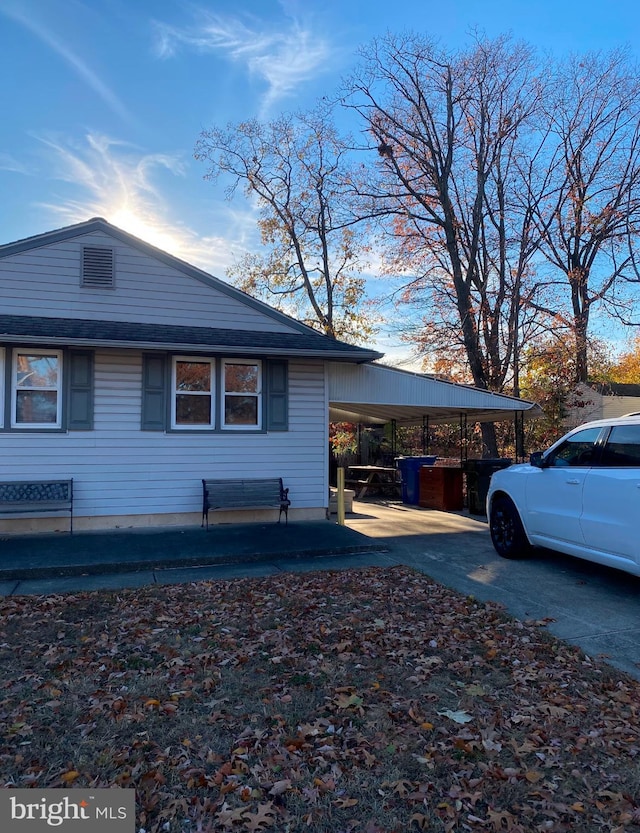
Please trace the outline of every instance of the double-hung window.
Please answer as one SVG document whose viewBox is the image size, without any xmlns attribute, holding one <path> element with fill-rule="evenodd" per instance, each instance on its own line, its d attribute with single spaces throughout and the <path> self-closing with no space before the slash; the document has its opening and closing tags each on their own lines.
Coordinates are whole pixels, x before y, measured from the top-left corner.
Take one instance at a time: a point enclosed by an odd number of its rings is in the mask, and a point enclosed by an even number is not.
<svg viewBox="0 0 640 833">
<path fill-rule="evenodd" d="M 222 428 L 241 430 L 261 428 L 262 424 L 262 366 L 261 361 L 233 359 L 223 359 L 222 364 L 222 395 L 221 399 L 222 421 Z"/>
<path fill-rule="evenodd" d="M 215 364 L 213 359 L 175 356 L 173 360 L 172 373 L 172 429 L 209 429 L 215 426 L 215 409 L 214 405 L 215 383 Z"/>
<path fill-rule="evenodd" d="M 18 349 L 13 351 L 11 397 L 11 427 L 16 428 L 60 428 L 62 424 L 62 351 L 43 349 Z"/>
<path fill-rule="evenodd" d="M 142 377 L 141 428 L 145 431 L 209 431 L 213 432 L 270 431 L 288 431 L 289 394 L 288 361 L 280 359 L 258 359 L 211 357 L 199 355 L 170 355 L 158 353 L 143 355 Z"/>
</svg>

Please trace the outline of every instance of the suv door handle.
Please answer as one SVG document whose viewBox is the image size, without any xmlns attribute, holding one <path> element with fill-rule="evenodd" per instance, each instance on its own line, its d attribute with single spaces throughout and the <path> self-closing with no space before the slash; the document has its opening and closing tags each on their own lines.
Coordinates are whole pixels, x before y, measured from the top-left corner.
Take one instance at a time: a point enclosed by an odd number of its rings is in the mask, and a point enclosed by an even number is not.
<svg viewBox="0 0 640 833">
<path fill-rule="evenodd" d="M 572 485 L 579 485 L 581 481 L 577 479 L 570 479 L 566 481 L 567 484 Z"/>
</svg>

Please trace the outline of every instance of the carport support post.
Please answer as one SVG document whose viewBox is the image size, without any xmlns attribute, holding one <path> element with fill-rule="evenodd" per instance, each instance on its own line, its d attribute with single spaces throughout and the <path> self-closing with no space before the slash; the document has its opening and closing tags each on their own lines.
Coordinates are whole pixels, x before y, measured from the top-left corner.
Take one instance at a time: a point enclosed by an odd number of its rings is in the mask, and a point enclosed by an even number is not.
<svg viewBox="0 0 640 833">
<path fill-rule="evenodd" d="M 516 411 L 514 417 L 515 427 L 515 452 L 516 462 L 524 462 L 525 458 L 524 437 L 524 412 L 520 412 Z"/>
<path fill-rule="evenodd" d="M 337 521 L 338 525 L 345 525 L 345 500 L 344 496 L 345 478 L 345 470 L 342 466 L 337 469 Z"/>
<path fill-rule="evenodd" d="M 466 413 L 460 413 L 460 450 L 461 466 L 467 460 L 468 454 L 468 432 L 467 417 Z"/>
<path fill-rule="evenodd" d="M 429 428 L 429 416 L 423 416 L 422 429 L 422 451 L 423 455 L 428 454 L 429 450 L 430 441 Z"/>
</svg>

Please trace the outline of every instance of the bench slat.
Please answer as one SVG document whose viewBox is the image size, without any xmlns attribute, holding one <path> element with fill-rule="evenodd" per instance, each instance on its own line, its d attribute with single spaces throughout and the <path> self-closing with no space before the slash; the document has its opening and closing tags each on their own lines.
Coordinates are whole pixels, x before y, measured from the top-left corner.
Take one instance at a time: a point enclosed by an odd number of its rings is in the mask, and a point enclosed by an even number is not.
<svg viewBox="0 0 640 833">
<path fill-rule="evenodd" d="M 70 532 L 73 533 L 73 479 L 69 480 L 31 481 L 8 481 L 0 482 L 0 514 L 20 514 L 29 513 L 37 516 L 42 513 L 53 512 L 70 511 Z"/>
<path fill-rule="evenodd" d="M 280 512 L 278 523 L 283 512 L 288 523 L 288 509 L 290 502 L 288 495 L 288 489 L 285 489 L 281 478 L 268 478 L 254 479 L 249 478 L 224 480 L 216 479 L 203 479 L 203 520 L 202 525 L 208 527 L 208 510 L 277 508 Z"/>
</svg>

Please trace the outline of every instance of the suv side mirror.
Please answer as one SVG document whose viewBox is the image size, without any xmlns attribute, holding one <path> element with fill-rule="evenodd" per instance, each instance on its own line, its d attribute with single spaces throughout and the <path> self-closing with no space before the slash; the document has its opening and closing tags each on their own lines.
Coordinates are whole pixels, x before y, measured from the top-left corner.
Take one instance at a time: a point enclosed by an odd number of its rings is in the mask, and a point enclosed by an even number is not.
<svg viewBox="0 0 640 833">
<path fill-rule="evenodd" d="M 539 451 L 531 453 L 529 463 L 533 466 L 541 469 L 545 467 L 543 455 L 543 452 Z"/>
</svg>

